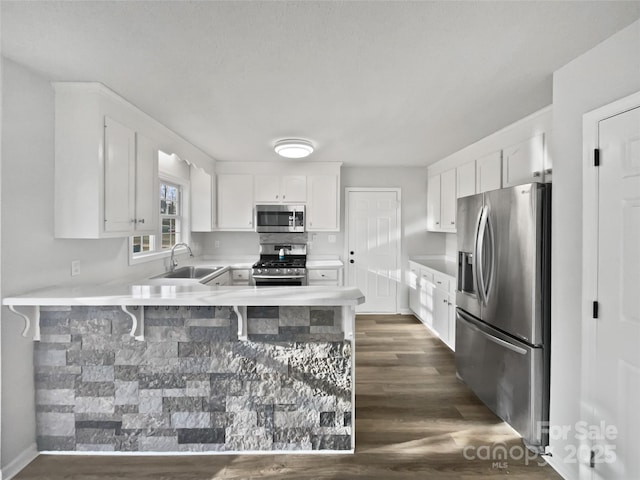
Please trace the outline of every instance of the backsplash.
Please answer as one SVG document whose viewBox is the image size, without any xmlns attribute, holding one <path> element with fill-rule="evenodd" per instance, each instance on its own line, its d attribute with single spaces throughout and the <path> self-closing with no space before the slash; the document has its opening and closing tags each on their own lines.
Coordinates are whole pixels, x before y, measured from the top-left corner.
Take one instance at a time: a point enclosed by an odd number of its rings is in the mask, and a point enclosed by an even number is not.
<svg viewBox="0 0 640 480">
<path fill-rule="evenodd" d="M 260 239 L 259 234 L 254 232 L 213 232 L 211 233 L 192 233 L 192 240 L 198 247 L 199 254 L 205 255 L 226 256 L 233 257 L 245 255 L 258 255 Z M 322 255 L 326 255 L 336 258 L 344 256 L 343 235 L 341 232 L 305 232 L 308 249 L 307 253 L 309 256 Z M 329 235 L 335 236 L 335 243 L 329 242 Z M 215 246 L 218 241 L 218 247 Z"/>
</svg>

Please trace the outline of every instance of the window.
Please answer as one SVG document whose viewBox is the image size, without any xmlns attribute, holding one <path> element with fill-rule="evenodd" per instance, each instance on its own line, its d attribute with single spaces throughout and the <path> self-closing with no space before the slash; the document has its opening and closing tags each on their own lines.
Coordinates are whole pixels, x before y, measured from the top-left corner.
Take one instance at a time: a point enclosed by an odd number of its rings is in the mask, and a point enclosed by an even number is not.
<svg viewBox="0 0 640 480">
<path fill-rule="evenodd" d="M 159 191 L 160 213 L 160 229 L 156 235 L 140 235 L 131 237 L 130 245 L 131 259 L 139 259 L 143 257 L 147 257 L 170 250 L 177 243 L 183 241 L 182 234 L 183 221 L 182 210 L 183 187 L 177 183 L 173 183 L 161 178 Z"/>
<path fill-rule="evenodd" d="M 160 181 L 160 208 L 161 230 L 161 249 L 169 249 L 176 243 L 180 241 L 180 209 L 181 205 L 180 198 L 180 186 Z"/>
</svg>

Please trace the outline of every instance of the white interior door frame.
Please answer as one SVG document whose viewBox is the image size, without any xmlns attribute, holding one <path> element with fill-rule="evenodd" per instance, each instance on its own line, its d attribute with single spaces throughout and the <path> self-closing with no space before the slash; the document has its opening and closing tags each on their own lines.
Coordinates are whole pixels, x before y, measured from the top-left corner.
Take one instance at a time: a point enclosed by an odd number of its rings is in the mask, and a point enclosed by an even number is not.
<svg viewBox="0 0 640 480">
<path fill-rule="evenodd" d="M 401 262 L 402 254 L 402 223 L 401 206 L 402 200 L 401 193 L 402 189 L 398 187 L 345 187 L 345 227 L 344 256 L 346 268 L 344 278 L 346 284 L 349 280 L 349 230 L 349 222 L 350 212 L 349 193 L 354 192 L 391 192 L 396 193 L 397 202 L 396 213 L 397 218 L 395 235 L 398 240 L 398 249 L 396 255 L 396 269 L 394 281 L 396 282 L 396 311 L 399 304 L 398 297 L 398 290 L 397 285 L 400 284 L 402 277 L 402 267 Z"/>
<path fill-rule="evenodd" d="M 594 301 L 598 300 L 599 295 L 598 282 L 599 244 L 599 204 L 600 200 L 599 179 L 599 168 L 594 167 L 595 149 L 599 148 L 599 126 L 602 121 L 640 107 L 640 92 L 628 96 L 589 112 L 583 115 L 583 214 L 582 291 L 582 334 L 581 405 L 583 410 L 580 414 L 593 422 L 596 414 L 593 406 L 589 401 L 593 396 L 597 387 L 593 373 L 595 371 L 597 336 L 597 322 L 593 320 Z"/>
</svg>

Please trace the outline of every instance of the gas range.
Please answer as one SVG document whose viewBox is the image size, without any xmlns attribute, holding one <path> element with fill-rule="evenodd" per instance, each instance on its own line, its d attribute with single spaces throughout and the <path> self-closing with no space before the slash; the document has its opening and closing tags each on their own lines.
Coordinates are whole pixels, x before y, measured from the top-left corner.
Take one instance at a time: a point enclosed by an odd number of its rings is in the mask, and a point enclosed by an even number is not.
<svg viewBox="0 0 640 480">
<path fill-rule="evenodd" d="M 307 285 L 306 257 L 306 244 L 282 244 L 274 243 L 272 244 L 260 244 L 260 260 L 253 265 L 251 273 L 251 283 L 256 286 L 267 285 L 282 285 L 284 286 Z"/>
</svg>

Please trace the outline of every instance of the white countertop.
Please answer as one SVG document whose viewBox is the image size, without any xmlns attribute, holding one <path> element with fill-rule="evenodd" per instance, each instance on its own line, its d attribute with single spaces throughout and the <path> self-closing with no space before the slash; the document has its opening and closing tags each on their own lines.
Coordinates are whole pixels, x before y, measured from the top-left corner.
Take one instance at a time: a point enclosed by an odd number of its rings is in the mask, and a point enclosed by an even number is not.
<svg viewBox="0 0 640 480">
<path fill-rule="evenodd" d="M 457 263 L 449 258 L 442 256 L 436 257 L 413 257 L 409 260 L 431 269 L 449 276 L 455 279 L 457 275 Z"/>
<path fill-rule="evenodd" d="M 193 279 L 146 278 L 128 282 L 113 281 L 105 284 L 68 287 L 53 287 L 4 298 L 2 304 L 17 306 L 43 306 L 78 305 L 89 306 L 112 305 L 150 305 L 237 306 L 268 306 L 285 305 L 289 306 L 354 305 L 364 303 L 364 297 L 361 291 L 356 288 L 333 286 L 302 286 L 284 287 L 226 286 L 222 287 L 204 285 Z M 231 269 L 251 268 L 253 262 L 239 261 L 230 263 L 219 260 L 196 258 L 180 262 L 179 267 L 192 265 L 197 266 L 220 266 L 219 275 Z M 344 264 L 339 260 L 314 260 L 308 263 L 308 268 L 341 268 Z"/>
<path fill-rule="evenodd" d="M 17 306 L 72 306 L 76 305 L 87 306 L 106 306 L 110 305 L 143 306 L 167 305 L 176 306 L 306 306 L 354 306 L 364 303 L 364 296 L 358 288 L 330 286 L 262 287 L 236 286 L 215 287 L 193 283 L 186 285 L 152 285 L 148 284 L 110 285 L 51 288 L 39 290 L 27 294 L 4 298 L 2 304 Z"/>
</svg>

